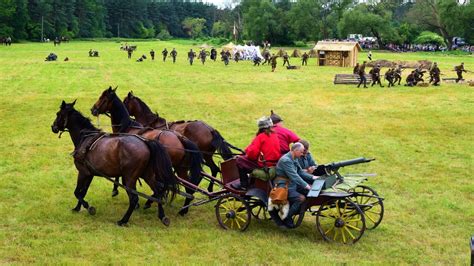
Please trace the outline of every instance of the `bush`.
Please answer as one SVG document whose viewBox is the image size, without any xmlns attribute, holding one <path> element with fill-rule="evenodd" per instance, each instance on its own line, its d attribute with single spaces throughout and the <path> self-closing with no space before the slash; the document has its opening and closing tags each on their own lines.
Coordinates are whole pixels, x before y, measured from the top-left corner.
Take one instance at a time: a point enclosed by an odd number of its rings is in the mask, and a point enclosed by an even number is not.
<svg viewBox="0 0 474 266">
<path fill-rule="evenodd" d="M 307 44 L 303 41 L 294 41 L 294 46 L 297 47 L 307 47 Z"/>
<path fill-rule="evenodd" d="M 415 43 L 418 44 L 434 44 L 436 45 L 445 46 L 446 44 L 443 38 L 439 35 L 433 32 L 427 31 L 422 31 L 419 36 L 415 39 Z"/>
<path fill-rule="evenodd" d="M 162 29 L 156 37 L 157 38 L 161 40 L 168 40 L 172 38 L 172 37 L 167 29 Z"/>
</svg>

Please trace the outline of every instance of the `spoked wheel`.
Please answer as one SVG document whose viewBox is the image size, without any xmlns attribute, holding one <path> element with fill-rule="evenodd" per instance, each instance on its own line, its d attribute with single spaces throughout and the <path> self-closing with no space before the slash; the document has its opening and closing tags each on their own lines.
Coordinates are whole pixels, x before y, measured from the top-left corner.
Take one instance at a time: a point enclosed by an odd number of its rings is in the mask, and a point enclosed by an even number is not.
<svg viewBox="0 0 474 266">
<path fill-rule="evenodd" d="M 340 199 L 335 199 L 324 202 L 320 207 L 317 213 L 316 220 L 316 225 L 318 230 L 326 241 L 336 242 L 344 244 L 352 244 L 357 242 L 361 237 L 366 229 L 364 213 L 362 211 L 355 203 L 345 198 Z"/>
<path fill-rule="evenodd" d="M 384 209 L 383 200 L 379 196 L 375 190 L 367 186 L 360 185 L 349 191 L 355 193 L 351 196 L 351 200 L 356 203 L 363 212 L 364 212 L 366 220 L 366 226 L 368 230 L 373 229 L 377 227 L 381 222 L 383 218 L 384 213 Z"/>
<path fill-rule="evenodd" d="M 216 215 L 219 225 L 223 228 L 227 230 L 236 230 L 245 231 L 248 227 L 250 223 L 251 217 L 251 211 L 249 206 L 247 202 L 240 197 L 236 195 L 228 195 L 219 199 L 215 207 Z"/>
<path fill-rule="evenodd" d="M 269 220 L 270 218 L 267 208 L 265 205 L 259 198 L 255 197 L 249 197 L 247 201 L 250 209 L 251 211 L 252 216 L 258 220 Z"/>
<path fill-rule="evenodd" d="M 301 205 L 300 212 L 296 214 L 292 217 L 295 228 L 300 226 L 304 218 L 304 217 L 306 210 L 306 204 L 302 203 L 304 204 Z"/>
</svg>

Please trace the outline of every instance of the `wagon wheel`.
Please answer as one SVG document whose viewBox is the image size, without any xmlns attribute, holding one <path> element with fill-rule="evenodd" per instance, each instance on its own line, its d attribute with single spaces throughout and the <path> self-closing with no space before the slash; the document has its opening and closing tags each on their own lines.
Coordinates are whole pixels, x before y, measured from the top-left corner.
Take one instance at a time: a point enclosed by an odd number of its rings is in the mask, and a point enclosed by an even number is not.
<svg viewBox="0 0 474 266">
<path fill-rule="evenodd" d="M 304 217 L 306 210 L 306 203 L 303 203 L 300 208 L 300 212 L 296 214 L 292 217 L 295 228 L 300 226 L 304 218 Z"/>
<path fill-rule="evenodd" d="M 355 193 L 351 198 L 352 201 L 356 203 L 365 214 L 366 222 L 366 226 L 368 230 L 373 229 L 377 227 L 381 222 L 383 218 L 384 212 L 384 208 L 383 201 L 375 190 L 367 186 L 361 185 L 349 191 Z"/>
<path fill-rule="evenodd" d="M 250 197 L 247 201 L 249 205 L 249 207 L 251 211 L 252 216 L 258 220 L 269 220 L 270 218 L 267 208 L 265 205 L 259 198 L 255 197 Z"/>
<path fill-rule="evenodd" d="M 227 196 L 220 198 L 215 206 L 216 216 L 220 226 L 225 229 L 245 231 L 248 227 L 250 223 L 251 217 L 251 211 L 249 206 L 247 202 L 240 197 L 236 195 L 227 195 Z"/>
<path fill-rule="evenodd" d="M 355 243 L 360 239 L 364 232 L 366 227 L 364 214 L 360 208 L 353 202 L 346 198 L 335 199 L 324 202 L 320 207 L 317 213 L 316 220 L 316 227 L 326 241 L 336 242 L 346 244 L 351 244 Z"/>
</svg>

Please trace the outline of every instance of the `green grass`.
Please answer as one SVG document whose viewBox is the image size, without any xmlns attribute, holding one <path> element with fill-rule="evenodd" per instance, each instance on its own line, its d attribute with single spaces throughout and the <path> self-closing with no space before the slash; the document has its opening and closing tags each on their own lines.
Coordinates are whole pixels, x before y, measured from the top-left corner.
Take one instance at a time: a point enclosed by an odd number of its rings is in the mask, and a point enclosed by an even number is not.
<svg viewBox="0 0 474 266">
<path fill-rule="evenodd" d="M 406 87 L 357 89 L 353 86 L 332 85 L 334 74 L 352 72 L 350 68 L 315 67 L 315 59 L 310 59 L 308 67 L 292 71 L 284 70 L 280 59 L 276 73 L 271 73 L 269 67 L 253 67 L 250 62 L 232 63 L 225 68 L 222 62 L 188 65 L 184 57 L 192 42 L 136 42 L 139 50 L 133 55 L 134 59 L 154 48 L 158 55 L 164 47 L 179 49 L 177 64 L 158 60 L 139 63 L 129 60 L 116 42 L 74 42 L 54 48 L 52 44 L 25 43 L 0 48 L 0 247 L 0 263 L 60 263 L 101 264 L 122 263 L 133 264 L 150 263 L 184 264 L 290 264 L 294 265 L 327 263 L 373 264 L 469 264 L 469 240 L 474 231 L 473 138 L 474 134 L 473 89 L 467 85 L 443 83 L 441 87 L 415 88 Z M 366 165 L 349 168 L 345 172 L 374 172 L 379 175 L 367 182 L 385 198 L 386 213 L 381 225 L 373 231 L 368 231 L 355 246 L 341 246 L 324 242 L 315 229 L 315 218 L 308 216 L 299 229 L 284 232 L 271 223 L 253 220 L 247 232 L 228 232 L 220 229 L 215 218 L 213 204 L 192 208 L 186 218 L 176 215 L 183 202 L 181 197 L 165 209 L 172 220 L 169 229 L 160 223 L 154 210 L 138 210 L 132 215 L 128 229 L 115 226 L 129 204 L 123 190 L 117 198 L 110 198 L 111 184 L 100 177 L 95 179 L 86 198 L 98 211 L 94 217 L 83 211 L 77 214 L 70 211 L 77 201 L 73 194 L 77 173 L 70 154 L 74 146 L 66 132 L 60 140 L 49 129 L 63 99 L 70 102 L 77 98 L 76 108 L 91 118 L 89 109 L 107 86 L 118 86 L 118 93 L 122 99 L 130 89 L 168 120 L 201 119 L 218 129 L 227 140 L 237 146 L 246 147 L 256 130 L 256 119 L 274 110 L 283 117 L 286 125 L 311 142 L 313 155 L 322 163 L 361 156 L 376 157 L 376 161 Z M 463 61 L 467 70 L 474 70 L 474 58 L 470 56 L 443 55 L 438 53 L 374 53 L 373 59 L 408 60 L 437 60 L 443 73 L 454 78 L 453 66 Z M 44 58 L 53 50 L 61 59 L 57 62 L 43 62 Z M 89 58 L 86 53 L 90 48 L 99 50 L 101 58 Z M 110 120 L 103 115 L 99 123 L 109 132 Z M 474 79 L 474 74 L 468 72 L 466 79 Z M 365 54 L 360 55 L 360 62 L 366 58 Z M 290 59 L 295 65 L 300 59 Z M 70 62 L 61 61 L 66 55 Z"/>
</svg>

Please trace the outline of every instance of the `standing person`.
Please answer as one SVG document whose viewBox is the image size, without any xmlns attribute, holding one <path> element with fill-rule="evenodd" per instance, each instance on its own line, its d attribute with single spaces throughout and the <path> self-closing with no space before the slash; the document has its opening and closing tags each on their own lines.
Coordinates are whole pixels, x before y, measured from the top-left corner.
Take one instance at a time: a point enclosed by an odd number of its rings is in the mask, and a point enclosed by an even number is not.
<svg viewBox="0 0 474 266">
<path fill-rule="evenodd" d="M 252 172 L 254 169 L 266 167 L 275 166 L 280 156 L 279 140 L 276 133 L 272 129 L 273 124 L 270 118 L 264 116 L 257 121 L 258 130 L 256 136 L 245 150 L 245 155 L 239 156 L 236 159 L 236 163 L 238 168 L 240 180 L 240 184 L 233 186 L 235 189 L 242 190 L 247 190 L 249 183 L 248 174 Z"/>
<path fill-rule="evenodd" d="M 155 51 L 152 49 L 151 48 L 150 55 L 152 60 L 154 60 L 155 56 Z"/>
<path fill-rule="evenodd" d="M 438 67 L 436 62 L 435 62 L 430 70 L 430 77 L 431 75 L 430 83 L 433 82 L 433 86 L 439 86 L 440 78 L 440 71 L 439 67 Z"/>
<path fill-rule="evenodd" d="M 464 63 L 462 62 L 459 66 L 455 66 L 455 70 L 457 74 L 458 78 L 456 79 L 456 83 L 457 83 L 461 80 L 463 80 L 462 72 L 467 72 L 464 68 Z"/>
<path fill-rule="evenodd" d="M 234 60 L 237 64 L 239 62 L 240 58 L 240 52 L 238 51 L 236 51 L 234 55 Z"/>
<path fill-rule="evenodd" d="M 276 68 L 277 64 L 277 60 L 278 56 L 274 54 L 273 54 L 270 60 L 272 69 L 272 72 L 274 72 Z"/>
<path fill-rule="evenodd" d="M 280 149 L 281 154 L 283 154 L 287 153 L 290 149 L 289 150 L 289 145 L 296 142 L 300 140 L 299 136 L 295 134 L 295 133 L 288 129 L 283 126 L 283 121 L 280 116 L 275 113 L 271 109 L 271 113 L 270 117 L 272 121 L 273 125 L 273 130 L 276 132 L 279 139 Z"/>
<path fill-rule="evenodd" d="M 372 53 L 369 49 L 368 55 L 368 59 L 371 60 L 372 60 Z"/>
<path fill-rule="evenodd" d="M 203 49 L 202 49 L 199 54 L 199 57 L 203 65 L 204 65 L 206 60 L 207 54 L 207 52 Z"/>
<path fill-rule="evenodd" d="M 365 60 L 362 65 L 358 68 L 358 72 L 360 80 L 358 85 L 357 88 L 359 88 L 362 83 L 364 84 L 364 88 L 367 88 L 367 84 L 365 76 L 365 72 L 366 62 Z"/>
<path fill-rule="evenodd" d="M 163 48 L 165 49 L 162 51 L 163 58 L 163 62 L 165 62 L 168 54 L 167 48 Z"/>
<path fill-rule="evenodd" d="M 298 159 L 302 157 L 304 153 L 304 147 L 302 143 L 297 142 L 291 146 L 291 150 L 280 158 L 276 166 L 276 173 L 278 177 L 284 177 L 290 180 L 288 188 L 288 200 L 291 205 L 287 216 L 283 221 L 288 228 L 294 228 L 295 226 L 293 222 L 293 215 L 300 213 L 300 207 L 306 198 L 305 196 L 311 188 L 310 184 L 319 177 L 310 174 L 302 169 L 298 161 Z"/>
<path fill-rule="evenodd" d="M 127 48 L 128 59 L 131 59 L 133 51 L 134 50 L 130 47 Z"/>
<path fill-rule="evenodd" d="M 402 73 L 403 69 L 401 63 L 394 72 L 394 82 L 395 84 L 398 80 L 398 85 L 400 85 L 402 78 Z"/>
<path fill-rule="evenodd" d="M 222 60 L 224 63 L 226 67 L 229 63 L 229 56 L 227 52 L 222 52 L 221 55 Z"/>
<path fill-rule="evenodd" d="M 170 54 L 171 54 L 171 55 L 173 59 L 173 63 L 175 63 L 176 62 L 177 52 L 175 48 L 173 48 L 173 49 Z"/>
<path fill-rule="evenodd" d="M 289 57 L 287 53 L 285 51 L 285 54 L 283 56 L 283 61 L 284 59 L 283 66 L 285 66 L 285 64 L 289 64 L 287 65 L 290 66 Z"/>
<path fill-rule="evenodd" d="M 268 50 L 264 50 L 263 54 L 264 60 L 265 61 L 261 64 L 264 65 L 267 63 L 268 64 L 272 63 L 270 62 L 271 58 L 271 55 L 269 51 Z"/>
<path fill-rule="evenodd" d="M 378 83 L 380 86 L 381 87 L 385 87 L 381 84 L 380 75 L 380 65 L 378 64 L 370 70 L 369 74 L 371 74 L 372 82 L 371 87 L 373 87 L 373 85 Z"/>
<path fill-rule="evenodd" d="M 305 51 L 304 54 L 302 56 L 302 66 L 305 65 L 307 65 L 307 61 L 309 57 L 309 56 Z"/>
<path fill-rule="evenodd" d="M 193 62 L 196 55 L 191 48 L 190 51 L 188 53 L 188 59 L 190 63 L 190 65 L 193 65 Z"/>
<path fill-rule="evenodd" d="M 359 63 L 356 63 L 356 64 L 353 70 L 353 74 L 358 74 L 359 68 Z"/>
<path fill-rule="evenodd" d="M 215 62 L 217 58 L 217 51 L 213 46 L 210 52 L 210 56 L 211 60 L 213 60 Z"/>
</svg>

